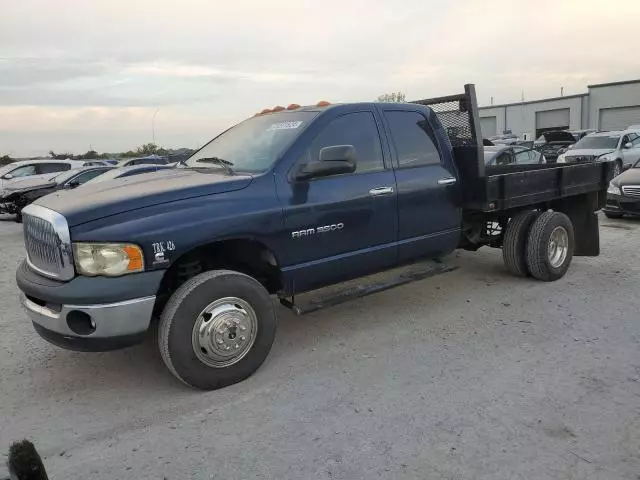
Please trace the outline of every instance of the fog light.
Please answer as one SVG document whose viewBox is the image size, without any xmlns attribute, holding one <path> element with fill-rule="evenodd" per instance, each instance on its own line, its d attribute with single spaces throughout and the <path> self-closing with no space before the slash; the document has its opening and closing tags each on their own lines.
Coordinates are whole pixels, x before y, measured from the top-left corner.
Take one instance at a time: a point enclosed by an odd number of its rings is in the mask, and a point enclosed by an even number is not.
<svg viewBox="0 0 640 480">
<path fill-rule="evenodd" d="M 89 314 L 78 310 L 73 310 L 67 314 L 66 320 L 69 327 L 76 334 L 85 336 L 94 333 L 96 329 L 96 325 L 94 321 Z"/>
</svg>

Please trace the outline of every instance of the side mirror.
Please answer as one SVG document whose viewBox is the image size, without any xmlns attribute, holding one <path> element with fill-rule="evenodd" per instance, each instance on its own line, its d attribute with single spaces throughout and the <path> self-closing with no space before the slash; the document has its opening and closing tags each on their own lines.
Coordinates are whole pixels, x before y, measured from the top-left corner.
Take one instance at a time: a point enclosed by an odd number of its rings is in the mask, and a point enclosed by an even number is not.
<svg viewBox="0 0 640 480">
<path fill-rule="evenodd" d="M 306 164 L 301 166 L 295 176 L 295 180 L 304 180 L 354 172 L 357 164 L 355 148 L 351 145 L 340 145 L 336 146 L 325 147 L 320 150 L 319 161 Z"/>
<path fill-rule="evenodd" d="M 75 180 L 76 181 L 72 181 L 65 185 L 65 188 L 72 189 L 76 188 L 76 187 L 80 186 L 80 185 L 79 181 Z"/>
<path fill-rule="evenodd" d="M 8 173 L 6 174 L 1 178 L 8 180 L 9 180 L 14 178 L 12 174 Z"/>
<path fill-rule="evenodd" d="M 627 149 L 631 149 L 633 146 L 634 145 L 630 142 L 628 142 L 624 144 L 624 148 Z"/>
</svg>

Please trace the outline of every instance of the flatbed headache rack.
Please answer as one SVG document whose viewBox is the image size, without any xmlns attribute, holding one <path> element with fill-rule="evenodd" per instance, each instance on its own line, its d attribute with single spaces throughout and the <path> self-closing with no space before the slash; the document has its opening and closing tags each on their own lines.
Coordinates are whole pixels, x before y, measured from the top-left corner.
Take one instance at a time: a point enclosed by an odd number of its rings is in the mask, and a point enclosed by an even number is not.
<svg viewBox="0 0 640 480">
<path fill-rule="evenodd" d="M 444 128 L 452 146 L 456 165 L 461 182 L 462 205 L 464 209 L 489 212 L 543 204 L 566 197 L 595 192 L 605 193 L 613 173 L 613 162 L 593 162 L 575 165 L 554 164 L 532 165 L 517 165 L 485 168 L 482 136 L 474 84 L 467 84 L 464 88 L 464 93 L 410 102 L 430 107 Z"/>
</svg>

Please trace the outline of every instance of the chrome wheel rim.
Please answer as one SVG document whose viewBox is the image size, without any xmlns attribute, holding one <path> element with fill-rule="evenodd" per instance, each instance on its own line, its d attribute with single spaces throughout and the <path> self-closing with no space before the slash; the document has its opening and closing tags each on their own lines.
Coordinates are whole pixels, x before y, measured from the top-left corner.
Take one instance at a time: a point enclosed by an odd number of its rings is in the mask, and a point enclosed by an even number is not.
<svg viewBox="0 0 640 480">
<path fill-rule="evenodd" d="M 569 244 L 569 238 L 567 230 L 564 227 L 558 226 L 552 232 L 550 236 L 548 248 L 548 259 L 552 267 L 559 268 L 565 261 L 567 257 Z"/>
<path fill-rule="evenodd" d="M 244 358 L 250 350 L 255 342 L 258 328 L 257 316 L 253 308 L 245 301 L 236 297 L 225 297 L 209 304 L 199 315 L 193 327 L 192 340 L 193 351 L 198 359 L 208 366 L 215 368 L 224 368 L 235 364 Z"/>
</svg>

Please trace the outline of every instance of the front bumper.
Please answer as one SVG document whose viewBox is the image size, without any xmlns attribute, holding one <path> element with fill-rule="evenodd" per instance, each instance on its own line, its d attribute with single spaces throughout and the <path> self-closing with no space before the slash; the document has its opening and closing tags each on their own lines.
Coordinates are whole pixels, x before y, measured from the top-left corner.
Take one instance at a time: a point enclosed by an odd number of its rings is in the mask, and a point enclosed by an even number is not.
<svg viewBox="0 0 640 480">
<path fill-rule="evenodd" d="M 93 277 L 77 277 L 68 282 L 61 282 L 43 277 L 35 273 L 23 262 L 16 274 L 17 283 L 22 292 L 21 301 L 36 329 L 41 336 L 52 343 L 67 349 L 86 351 L 102 351 L 125 347 L 141 341 L 149 327 L 154 309 L 156 296 L 164 271 L 147 272 L 115 278 Z"/>
<path fill-rule="evenodd" d="M 606 204 L 603 210 L 606 212 L 616 214 L 623 214 L 627 215 L 640 216 L 640 197 L 630 197 L 622 195 L 607 194 Z"/>
</svg>

